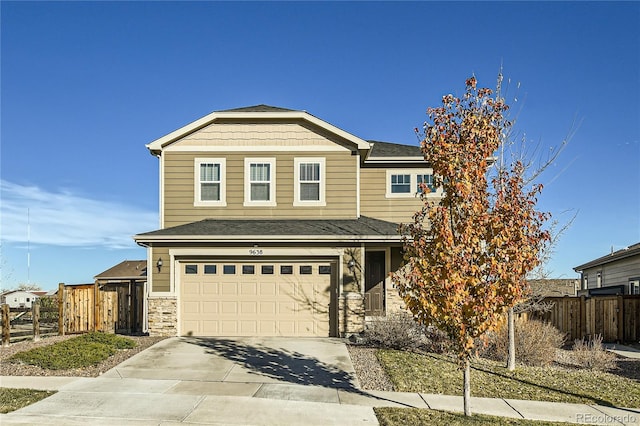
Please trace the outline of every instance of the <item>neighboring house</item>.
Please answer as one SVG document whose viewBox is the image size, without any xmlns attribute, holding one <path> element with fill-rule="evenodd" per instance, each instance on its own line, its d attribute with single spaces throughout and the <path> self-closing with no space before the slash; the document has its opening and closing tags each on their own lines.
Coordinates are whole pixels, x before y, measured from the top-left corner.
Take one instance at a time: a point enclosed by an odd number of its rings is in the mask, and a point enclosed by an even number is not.
<svg viewBox="0 0 640 426">
<path fill-rule="evenodd" d="M 118 264 L 95 276 L 94 278 L 98 283 L 99 285 L 112 284 L 118 284 L 141 285 L 145 283 L 147 279 L 147 260 L 126 260 Z"/>
<path fill-rule="evenodd" d="M 579 285 L 579 280 L 575 279 L 533 279 L 528 281 L 534 296 L 551 297 L 576 296 Z"/>
<path fill-rule="evenodd" d="M 8 304 L 10 308 L 31 308 L 34 301 L 39 297 L 38 293 L 45 294 L 47 292 L 34 292 L 18 290 L 13 290 L 5 292 L 1 296 L 0 304 Z"/>
<path fill-rule="evenodd" d="M 640 243 L 639 243 L 617 251 L 613 251 L 609 254 L 586 263 L 575 267 L 574 270 L 580 274 L 581 284 L 579 295 L 618 294 L 627 294 L 636 295 L 640 294 Z"/>
<path fill-rule="evenodd" d="M 99 289 L 103 294 L 110 293 L 115 300 L 111 304 L 117 311 L 114 316 L 114 332 L 138 333 L 143 331 L 144 327 L 144 308 L 145 286 L 147 279 L 147 260 L 126 260 L 93 277 Z"/>
<path fill-rule="evenodd" d="M 261 105 L 212 113 L 146 145 L 159 162 L 160 207 L 160 229 L 133 236 L 137 243 L 147 248 L 148 287 L 146 328 L 152 334 L 218 336 L 343 336 L 363 331 L 366 320 L 400 307 L 402 303 L 388 276 L 402 264 L 401 237 L 397 231 L 399 222 L 411 222 L 413 213 L 422 206 L 419 194 L 420 183 L 433 187 L 433 174 L 417 146 L 364 140 L 305 112 Z M 426 196 L 439 200 L 442 190 L 435 190 Z"/>
</svg>

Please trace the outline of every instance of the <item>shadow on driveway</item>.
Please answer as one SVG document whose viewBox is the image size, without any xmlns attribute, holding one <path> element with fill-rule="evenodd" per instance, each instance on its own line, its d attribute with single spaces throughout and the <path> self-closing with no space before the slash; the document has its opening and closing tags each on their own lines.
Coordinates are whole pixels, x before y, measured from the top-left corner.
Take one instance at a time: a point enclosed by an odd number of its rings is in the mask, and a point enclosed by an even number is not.
<svg viewBox="0 0 640 426">
<path fill-rule="evenodd" d="M 191 337 L 182 339 L 186 342 L 206 348 L 208 353 L 223 357 L 239 365 L 250 372 L 283 382 L 300 385 L 321 386 L 331 388 L 337 388 L 359 393 L 361 392 L 355 385 L 355 375 L 339 367 L 339 362 L 334 365 L 324 362 L 318 358 L 298 351 L 281 347 L 268 346 L 260 343 L 236 339 L 214 338 L 202 338 Z M 304 340 L 300 340 L 301 344 L 304 344 Z M 313 340 L 308 341 L 312 344 Z"/>
</svg>

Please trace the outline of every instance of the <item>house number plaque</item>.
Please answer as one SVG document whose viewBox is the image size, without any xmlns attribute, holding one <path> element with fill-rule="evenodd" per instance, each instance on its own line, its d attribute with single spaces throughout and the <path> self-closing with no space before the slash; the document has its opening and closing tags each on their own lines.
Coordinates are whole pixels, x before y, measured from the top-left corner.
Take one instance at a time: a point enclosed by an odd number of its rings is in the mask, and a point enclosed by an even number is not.
<svg viewBox="0 0 640 426">
<path fill-rule="evenodd" d="M 249 254 L 252 256 L 259 256 L 263 255 L 263 250 L 261 249 L 249 249 Z"/>
</svg>

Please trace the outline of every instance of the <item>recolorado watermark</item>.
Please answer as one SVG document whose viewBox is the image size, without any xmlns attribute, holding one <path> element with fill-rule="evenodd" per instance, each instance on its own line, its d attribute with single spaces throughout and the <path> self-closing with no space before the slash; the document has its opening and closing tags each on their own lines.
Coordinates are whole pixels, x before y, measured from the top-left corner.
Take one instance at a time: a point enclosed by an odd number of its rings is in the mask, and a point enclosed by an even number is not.
<svg viewBox="0 0 640 426">
<path fill-rule="evenodd" d="M 580 413 L 576 415 L 576 421 L 587 424 L 613 424 L 617 423 L 628 424 L 634 424 L 638 422 L 638 416 L 633 414 L 618 415 L 598 414 L 586 413 L 582 414 Z"/>
</svg>

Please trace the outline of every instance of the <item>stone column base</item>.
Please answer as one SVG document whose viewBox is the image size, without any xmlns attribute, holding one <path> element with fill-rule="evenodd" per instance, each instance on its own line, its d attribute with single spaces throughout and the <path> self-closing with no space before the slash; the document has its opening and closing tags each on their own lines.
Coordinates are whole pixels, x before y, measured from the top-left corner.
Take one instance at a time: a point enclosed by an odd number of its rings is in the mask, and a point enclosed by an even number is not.
<svg viewBox="0 0 640 426">
<path fill-rule="evenodd" d="M 364 297 L 361 293 L 350 292 L 342 295 L 339 299 L 339 322 L 338 320 L 340 335 L 342 337 L 348 337 L 355 334 L 358 334 L 364 331 L 365 321 Z"/>
<path fill-rule="evenodd" d="M 174 297 L 148 297 L 148 319 L 149 335 L 154 336 L 177 336 L 177 299 Z"/>
</svg>

